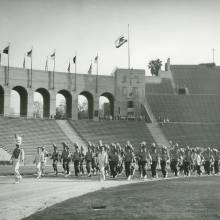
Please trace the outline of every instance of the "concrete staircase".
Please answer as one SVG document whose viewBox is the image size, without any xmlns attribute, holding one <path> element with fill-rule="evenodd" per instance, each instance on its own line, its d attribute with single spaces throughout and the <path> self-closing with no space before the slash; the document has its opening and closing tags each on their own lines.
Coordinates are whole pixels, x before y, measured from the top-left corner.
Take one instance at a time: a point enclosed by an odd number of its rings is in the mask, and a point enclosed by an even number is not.
<svg viewBox="0 0 220 220">
<path fill-rule="evenodd" d="M 151 122 L 154 123 L 158 122 L 157 121 L 152 111 L 148 102 L 146 98 L 145 99 L 143 105 L 143 106 L 145 109 L 145 110 L 147 113 L 149 117 Z"/>
<path fill-rule="evenodd" d="M 71 127 L 69 123 L 67 122 L 69 121 L 63 120 L 56 120 L 57 123 L 66 136 L 69 138 L 72 143 L 76 143 L 80 146 L 84 146 L 85 149 L 87 145 L 85 141 L 83 140 L 82 139 L 74 129 L 75 128 Z"/>
<path fill-rule="evenodd" d="M 169 147 L 169 143 L 167 139 L 160 128 L 158 124 L 159 123 L 152 123 L 150 124 L 148 123 L 146 124 L 149 130 L 155 141 L 158 145 L 163 145 Z"/>
</svg>

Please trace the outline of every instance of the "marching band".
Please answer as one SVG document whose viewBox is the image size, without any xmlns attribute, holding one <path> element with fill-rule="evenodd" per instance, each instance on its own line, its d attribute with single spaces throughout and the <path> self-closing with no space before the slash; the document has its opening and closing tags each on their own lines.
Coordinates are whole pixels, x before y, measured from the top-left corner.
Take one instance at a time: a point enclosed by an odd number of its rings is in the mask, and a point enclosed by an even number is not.
<svg viewBox="0 0 220 220">
<path fill-rule="evenodd" d="M 146 142 L 141 142 L 139 146 L 135 148 L 132 145 L 129 140 L 123 147 L 118 143 L 105 144 L 100 140 L 96 146 L 94 143 L 88 142 L 87 150 L 85 154 L 85 148 L 75 143 L 74 146 L 74 152 L 70 152 L 70 147 L 67 143 L 63 142 L 63 148 L 62 152 L 59 152 L 56 144 L 53 144 L 53 152 L 49 153 L 46 151 L 44 146 L 38 148 L 33 162 L 36 166 L 37 174 L 37 179 L 41 178 L 44 173 L 47 158 L 52 159 L 52 165 L 55 175 L 58 175 L 58 163 L 62 163 L 63 171 L 65 177 L 70 176 L 70 165 L 73 161 L 75 176 L 84 175 L 86 171 L 88 177 L 99 174 L 101 182 L 105 180 L 106 175 L 115 178 L 124 172 L 127 180 L 131 180 L 134 175 L 136 168 L 139 172 L 139 177 L 144 180 L 150 178 L 158 178 L 158 171 L 161 171 L 162 177 L 167 179 L 168 175 L 168 165 L 173 176 L 189 176 L 192 174 L 200 176 L 204 174 L 209 175 L 219 175 L 219 168 L 220 152 L 215 148 L 208 147 L 206 148 L 194 147 L 186 146 L 185 148 L 180 147 L 178 143 L 173 144 L 171 140 L 169 143 L 170 147 L 160 146 L 154 143 L 148 146 Z M 19 170 L 20 162 L 24 161 L 24 151 L 21 147 L 22 137 L 15 135 L 16 141 L 16 146 L 12 154 L 12 158 L 14 166 L 15 178 L 16 183 L 19 183 L 22 179 Z"/>
</svg>

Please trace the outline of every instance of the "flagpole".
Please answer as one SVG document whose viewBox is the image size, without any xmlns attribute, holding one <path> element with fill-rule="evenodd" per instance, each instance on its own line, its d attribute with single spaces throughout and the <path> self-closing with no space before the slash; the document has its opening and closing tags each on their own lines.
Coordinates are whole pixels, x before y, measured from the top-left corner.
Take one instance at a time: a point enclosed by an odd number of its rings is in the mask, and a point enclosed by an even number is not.
<svg viewBox="0 0 220 220">
<path fill-rule="evenodd" d="M 213 57 L 213 63 L 215 63 L 215 49 L 214 48 L 212 49 L 213 55 L 212 53 Z"/>
<path fill-rule="evenodd" d="M 75 52 L 75 73 L 74 78 L 75 76 L 74 83 L 74 91 L 76 91 L 76 78 L 77 64 L 77 52 Z"/>
<path fill-rule="evenodd" d="M 54 74 L 55 70 L 55 64 L 56 54 L 56 50 L 54 50 L 54 60 L 53 73 L 53 90 L 54 88 L 54 82 L 55 72 Z"/>
<path fill-rule="evenodd" d="M 96 73 L 96 93 L 98 93 L 98 61 L 99 57 L 98 59 L 98 54 L 97 52 L 97 57 L 96 66 L 97 64 Z"/>
<path fill-rule="evenodd" d="M 30 89 L 32 86 L 32 63 L 33 51 L 33 47 L 32 45 L 31 54 L 31 80 Z"/>
<path fill-rule="evenodd" d="M 70 59 L 69 57 L 69 62 L 67 72 L 68 70 L 68 76 L 67 77 L 68 83 L 68 87 L 69 91 L 71 91 L 72 85 L 72 81 L 71 68 Z"/>
<path fill-rule="evenodd" d="M 129 29 L 129 23 L 128 26 L 128 45 L 127 43 L 128 47 L 128 69 L 130 69 L 130 42 Z"/>
<path fill-rule="evenodd" d="M 7 85 L 9 85 L 9 61 L 10 47 L 10 41 L 8 44 L 8 74 L 7 81 Z"/>
<path fill-rule="evenodd" d="M 26 54 L 24 52 L 24 55 L 23 66 L 24 70 L 26 65 L 25 62 L 25 58 Z"/>
<path fill-rule="evenodd" d="M 45 68 L 45 72 L 49 71 L 48 70 L 48 56 L 47 56 Z"/>
</svg>

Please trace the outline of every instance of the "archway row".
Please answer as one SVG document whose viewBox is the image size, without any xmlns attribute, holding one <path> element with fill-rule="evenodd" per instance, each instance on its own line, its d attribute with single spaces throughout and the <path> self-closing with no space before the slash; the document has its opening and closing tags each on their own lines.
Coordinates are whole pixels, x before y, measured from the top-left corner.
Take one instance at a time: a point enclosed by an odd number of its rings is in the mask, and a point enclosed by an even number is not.
<svg viewBox="0 0 220 220">
<path fill-rule="evenodd" d="M 28 106 L 28 92 L 24 87 L 20 86 L 16 86 L 12 88 L 11 94 L 11 98 L 10 113 L 21 116 L 27 116 Z M 35 117 L 50 117 L 50 95 L 49 91 L 43 88 L 37 88 L 34 93 L 34 104 L 33 108 Z M 83 103 L 82 109 L 78 108 L 79 119 L 86 118 L 92 119 L 94 114 L 94 100 L 93 96 L 90 92 L 86 91 L 82 91 L 79 95 L 78 100 L 78 107 Z M 56 107 L 60 106 L 62 102 L 64 107 L 63 112 L 64 110 L 64 116 L 68 118 L 72 118 L 72 97 L 70 93 L 66 90 L 61 90 L 57 92 L 56 101 Z M 99 112 L 95 114 L 99 115 L 101 110 L 103 112 L 104 116 L 108 115 L 114 116 L 114 98 L 112 94 L 107 92 L 100 95 L 99 101 Z M 0 86 L 0 114 L 4 114 L 4 90 L 2 86 Z M 82 113 L 83 110 L 83 115 Z"/>
</svg>

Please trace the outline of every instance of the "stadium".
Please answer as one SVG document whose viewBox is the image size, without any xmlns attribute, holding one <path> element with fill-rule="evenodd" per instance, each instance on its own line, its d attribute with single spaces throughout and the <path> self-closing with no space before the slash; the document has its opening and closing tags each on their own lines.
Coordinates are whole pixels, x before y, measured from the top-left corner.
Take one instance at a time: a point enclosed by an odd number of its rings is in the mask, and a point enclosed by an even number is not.
<svg viewBox="0 0 220 220">
<path fill-rule="evenodd" d="M 109 1 L 97 0 L 21 0 L 0 0 L 0 204 L 0 220 L 69 220 L 95 220 L 99 219 L 132 220 L 216 220 L 220 219 L 220 115 L 220 70 L 219 41 L 220 37 L 219 20 L 220 1 L 216 0 L 183 0 L 179 1 L 171 0 L 113 0 Z"/>
<path fill-rule="evenodd" d="M 159 146 L 164 145 L 169 149 L 171 145 L 170 140 L 184 148 L 187 146 L 204 148 L 209 147 L 219 148 L 220 136 L 219 137 L 220 123 L 218 111 L 220 105 L 219 94 L 220 67 L 208 64 L 196 65 L 171 65 L 168 58 L 165 71 L 160 70 L 158 76 L 145 76 L 143 70 L 116 69 L 114 75 L 107 77 L 98 76 L 100 94 L 111 94 L 108 90 L 106 80 L 116 77 L 123 84 L 116 89 L 117 93 L 111 93 L 112 100 L 111 105 L 119 107 L 115 110 L 112 106 L 112 118 L 102 119 L 97 115 L 97 111 L 93 109 L 88 115 L 89 119 L 76 119 L 72 116 L 61 119 L 54 117 L 35 118 L 29 108 L 29 102 L 30 98 L 24 95 L 26 90 L 23 84 L 27 80 L 19 80 L 19 75 L 24 78 L 25 70 L 10 68 L 11 76 L 9 86 L 2 84 L 0 100 L 2 112 L 0 119 L 1 161 L 1 203 L 1 219 L 18 219 L 22 218 L 35 219 L 144 219 L 219 219 L 218 207 L 219 191 L 219 176 L 208 176 L 176 177 L 168 171 L 169 175 L 168 179 L 163 180 L 158 167 L 159 178 L 155 179 L 150 178 L 144 182 L 139 180 L 139 175 L 137 170 L 131 182 L 126 181 L 124 173 L 115 180 L 107 176 L 106 182 L 100 182 L 98 176 L 94 174 L 90 180 L 86 174 L 78 177 L 74 177 L 74 167 L 70 164 L 71 175 L 65 178 L 62 173 L 61 162 L 58 166 L 58 176 L 53 175 L 52 161 L 49 156 L 45 170 L 45 176 L 36 181 L 36 167 L 33 163 L 37 146 L 45 146 L 50 155 L 53 151 L 53 143 L 57 145 L 59 151 L 63 150 L 61 142 L 67 142 L 71 152 L 75 151 L 75 142 L 80 146 L 84 146 L 86 151 L 89 142 L 97 144 L 101 139 L 104 144 L 109 145 L 113 142 L 118 142 L 122 147 L 129 140 L 132 144 L 135 152 L 137 152 L 141 141 L 145 141 L 148 146 L 154 142 Z M 23 137 L 22 147 L 25 153 L 25 163 L 21 165 L 20 170 L 23 176 L 23 181 L 18 185 L 13 185 L 13 166 L 11 162 L 12 153 L 15 146 L 14 133 Z M 20 89 L 20 115 L 10 115 L 6 107 L 8 97 L 5 91 L 10 88 Z M 123 78 L 130 77 L 132 73 L 144 78 L 138 89 L 142 90 L 144 82 L 144 93 L 134 93 L 123 96 L 124 91 Z M 1 82 L 5 81 L 7 68 L 2 67 L 0 73 Z M 91 95 L 95 91 L 96 83 L 92 84 L 90 80 Z M 118 108 L 122 109 L 120 117 L 116 116 Z M 85 82 L 78 85 L 78 91 L 81 85 L 87 86 Z M 36 73 L 41 75 L 33 69 L 33 79 Z M 98 105 L 88 101 L 92 107 Z M 68 91 L 68 89 L 57 88 L 61 91 Z M 183 201 L 175 198 L 184 196 Z M 56 73 L 57 78 L 61 75 L 63 73 Z M 52 111 L 43 107 L 45 112 Z M 75 111 L 66 109 L 66 113 Z M 73 94 L 72 103 L 76 100 Z M 133 106 L 128 105 L 132 101 L 134 102 Z M 35 89 L 34 82 L 31 89 Z M 135 84 L 128 84 L 131 88 Z M 79 95 L 85 93 L 80 90 Z M 25 111 L 27 115 L 22 115 Z M 84 77 L 85 81 L 89 79 Z M 75 91 L 69 93 L 74 94 Z M 113 100 L 121 100 L 117 102 Z"/>
</svg>

